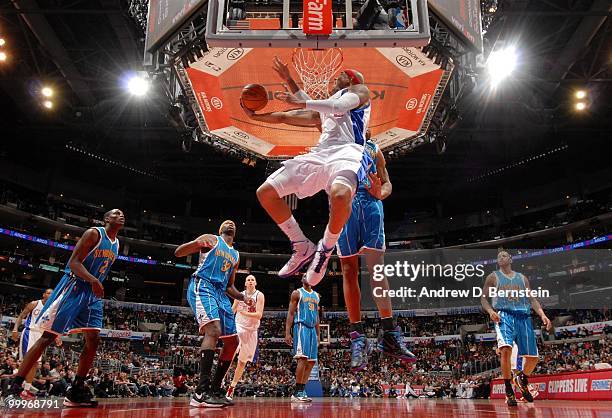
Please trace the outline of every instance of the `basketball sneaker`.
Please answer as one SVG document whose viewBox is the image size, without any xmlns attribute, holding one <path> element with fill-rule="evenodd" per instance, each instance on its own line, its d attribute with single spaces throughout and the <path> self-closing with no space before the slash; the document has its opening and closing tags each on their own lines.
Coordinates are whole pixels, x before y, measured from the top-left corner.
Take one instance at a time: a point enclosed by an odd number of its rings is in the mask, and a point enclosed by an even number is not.
<svg viewBox="0 0 612 418">
<path fill-rule="evenodd" d="M 400 359 L 402 361 L 414 363 L 417 359 L 415 355 L 405 347 L 406 346 L 401 329 L 398 325 L 395 329 L 383 331 L 378 340 L 378 349 L 386 355 Z"/>
<path fill-rule="evenodd" d="M 36 395 L 29 390 L 24 390 L 20 393 L 19 397 L 23 400 L 33 400 L 37 399 Z"/>
<path fill-rule="evenodd" d="M 311 263 L 307 270 L 306 277 L 306 282 L 311 286 L 316 286 L 323 278 L 325 274 L 327 269 L 327 265 L 334 247 L 330 248 L 325 248 L 323 244 L 323 240 L 320 240 L 317 245 L 315 253 Z"/>
<path fill-rule="evenodd" d="M 365 335 L 361 334 L 357 331 L 353 331 L 350 333 L 351 343 L 351 370 L 355 372 L 364 370 L 367 366 L 368 362 L 368 343 L 367 339 Z"/>
<path fill-rule="evenodd" d="M 292 242 L 291 241 L 292 251 L 292 255 L 288 262 L 280 269 L 278 276 L 282 278 L 287 278 L 297 273 L 307 264 L 311 261 L 314 256 L 316 249 L 316 245 L 309 240 Z"/>
<path fill-rule="evenodd" d="M 85 386 L 72 386 L 68 388 L 65 396 L 63 404 L 66 407 L 98 407 L 98 400 L 93 399 L 93 395 L 89 389 Z"/>
<path fill-rule="evenodd" d="M 228 387 L 228 388 L 225 396 L 227 400 L 233 401 L 233 396 L 235 388 L 231 386 Z"/>
<path fill-rule="evenodd" d="M 507 406 L 517 406 L 517 402 L 514 391 L 512 390 L 508 391 L 507 389 L 505 394 L 506 398 L 506 402 Z"/>
<path fill-rule="evenodd" d="M 222 394 L 221 390 L 218 391 L 214 393 L 214 396 L 224 402 L 224 406 L 230 406 L 234 405 L 234 403 L 232 399 L 228 399 L 225 395 Z"/>
<path fill-rule="evenodd" d="M 192 395 L 190 402 L 190 406 L 194 407 L 203 408 L 222 408 L 226 406 L 225 401 L 201 389 L 197 389 Z"/>
<path fill-rule="evenodd" d="M 534 402 L 534 398 L 530 390 L 528 382 L 527 377 L 524 373 L 520 372 L 514 375 L 513 381 L 514 383 L 520 391 L 524 400 L 528 402 Z"/>
<path fill-rule="evenodd" d="M 307 396 L 305 391 L 299 391 L 301 392 L 294 393 L 291 397 L 291 401 L 294 402 L 304 402 L 304 403 L 313 401 L 312 400 L 312 399 Z"/>
</svg>

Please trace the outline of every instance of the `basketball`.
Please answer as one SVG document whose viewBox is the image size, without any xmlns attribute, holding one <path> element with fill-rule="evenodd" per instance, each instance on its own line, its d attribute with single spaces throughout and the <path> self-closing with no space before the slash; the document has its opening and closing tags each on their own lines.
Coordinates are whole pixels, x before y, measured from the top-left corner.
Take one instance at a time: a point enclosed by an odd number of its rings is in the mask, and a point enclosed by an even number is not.
<svg viewBox="0 0 612 418">
<path fill-rule="evenodd" d="M 268 101 L 268 96 L 265 87 L 259 84 L 249 84 L 244 87 L 241 93 L 241 100 L 244 107 L 248 109 L 253 111 L 257 111 L 263 109 L 267 105 Z"/>
</svg>

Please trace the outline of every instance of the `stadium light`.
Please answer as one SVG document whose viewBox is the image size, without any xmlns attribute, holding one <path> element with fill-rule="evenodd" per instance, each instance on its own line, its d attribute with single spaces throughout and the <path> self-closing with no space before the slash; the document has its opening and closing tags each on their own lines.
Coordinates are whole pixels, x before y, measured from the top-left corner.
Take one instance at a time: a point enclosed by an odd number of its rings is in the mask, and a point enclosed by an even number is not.
<svg viewBox="0 0 612 418">
<path fill-rule="evenodd" d="M 134 74 L 128 79 L 127 84 L 127 89 L 131 95 L 139 97 L 146 95 L 150 88 L 150 81 L 141 74 Z"/>
<path fill-rule="evenodd" d="M 7 60 L 8 56 L 7 56 L 6 52 L 0 52 L 0 61 L 4 61 L 3 62 Z"/>
<path fill-rule="evenodd" d="M 515 48 L 511 46 L 503 49 L 491 52 L 487 62 L 487 67 L 492 85 L 497 86 L 501 81 L 509 76 L 513 72 L 516 67 L 517 61 L 517 54 Z"/>
<path fill-rule="evenodd" d="M 578 90 L 575 95 L 577 99 L 584 99 L 586 96 L 586 91 L 582 90 Z"/>
<path fill-rule="evenodd" d="M 580 111 L 584 111 L 582 110 L 586 109 L 586 103 L 582 102 L 577 102 L 575 105 L 576 110 Z"/>
<path fill-rule="evenodd" d="M 51 100 L 47 100 L 43 102 L 43 106 L 47 109 L 52 109 L 54 105 L 52 101 Z"/>
<path fill-rule="evenodd" d="M 49 98 L 53 96 L 54 92 L 53 89 L 47 86 L 46 86 L 41 89 L 41 94 L 45 97 Z"/>
<path fill-rule="evenodd" d="M 0 38 L 0 47 L 4 46 L 6 43 L 5 39 L 4 38 Z"/>
</svg>

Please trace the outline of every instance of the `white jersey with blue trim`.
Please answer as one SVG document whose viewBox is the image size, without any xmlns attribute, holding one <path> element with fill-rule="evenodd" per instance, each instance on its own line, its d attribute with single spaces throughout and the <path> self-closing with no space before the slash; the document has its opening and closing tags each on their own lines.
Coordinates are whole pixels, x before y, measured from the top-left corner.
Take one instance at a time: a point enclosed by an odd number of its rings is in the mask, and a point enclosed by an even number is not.
<svg viewBox="0 0 612 418">
<path fill-rule="evenodd" d="M 367 105 L 353 109 L 344 113 L 320 113 L 322 132 L 319 141 L 319 147 L 323 147 L 344 144 L 357 144 L 363 146 L 365 143 L 365 135 L 369 124 L 371 109 L 371 105 L 369 102 Z M 349 90 L 345 88 L 332 95 L 329 99 L 337 99 Z"/>
<path fill-rule="evenodd" d="M 43 300 L 38 300 L 35 307 L 34 308 L 28 315 L 25 319 L 24 323 L 24 327 L 27 329 L 32 329 L 36 330 L 37 326 L 35 325 L 37 317 L 38 317 L 41 312 L 44 305 L 42 301 Z"/>
</svg>

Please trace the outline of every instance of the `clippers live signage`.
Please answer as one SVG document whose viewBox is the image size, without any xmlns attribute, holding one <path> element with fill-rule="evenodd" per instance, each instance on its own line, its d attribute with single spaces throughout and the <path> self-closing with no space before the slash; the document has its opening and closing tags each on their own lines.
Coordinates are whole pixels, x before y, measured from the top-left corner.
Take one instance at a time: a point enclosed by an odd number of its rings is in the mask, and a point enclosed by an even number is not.
<svg viewBox="0 0 612 418">
<path fill-rule="evenodd" d="M 145 50 L 149 52 L 154 48 L 165 38 L 175 31 L 181 26 L 202 6 L 207 3 L 206 0 L 149 0 L 149 6 L 146 35 L 146 41 Z"/>
<path fill-rule="evenodd" d="M 480 3 L 480 0 L 428 0 L 428 7 L 453 30 L 472 47 L 478 52 L 482 52 L 483 46 Z"/>
</svg>

